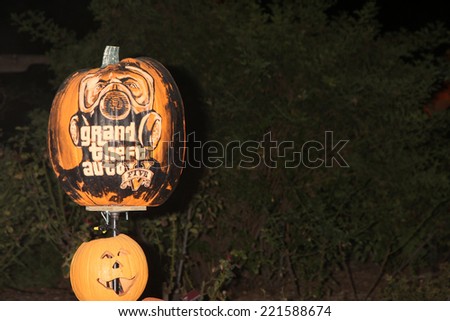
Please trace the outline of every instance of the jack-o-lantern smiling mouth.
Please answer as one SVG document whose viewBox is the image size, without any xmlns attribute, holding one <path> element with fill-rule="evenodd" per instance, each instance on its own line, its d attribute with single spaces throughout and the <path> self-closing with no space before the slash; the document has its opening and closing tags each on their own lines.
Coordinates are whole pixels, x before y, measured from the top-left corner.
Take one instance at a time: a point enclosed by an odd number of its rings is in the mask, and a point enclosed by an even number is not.
<svg viewBox="0 0 450 321">
<path fill-rule="evenodd" d="M 106 251 L 100 257 L 104 262 L 108 268 L 107 270 L 112 274 L 97 278 L 98 283 L 99 283 L 107 289 L 113 290 L 117 295 L 121 296 L 126 294 L 134 284 L 136 279 L 136 275 L 130 276 L 131 273 L 122 270 L 123 266 L 119 260 L 115 261 L 113 253 Z M 117 257 L 121 257 L 130 255 L 126 250 L 121 249 L 117 254 Z"/>
<path fill-rule="evenodd" d="M 136 279 L 136 276 L 135 276 L 131 278 L 127 278 L 121 277 L 106 281 L 99 278 L 98 277 L 97 281 L 106 288 L 109 289 L 113 290 L 118 296 L 126 294 L 133 285 Z"/>
</svg>

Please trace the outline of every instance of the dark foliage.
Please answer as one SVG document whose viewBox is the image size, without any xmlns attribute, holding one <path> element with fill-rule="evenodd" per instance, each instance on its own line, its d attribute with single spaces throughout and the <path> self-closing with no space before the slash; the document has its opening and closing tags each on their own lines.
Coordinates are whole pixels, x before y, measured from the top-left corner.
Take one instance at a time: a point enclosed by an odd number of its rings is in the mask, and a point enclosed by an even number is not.
<svg viewBox="0 0 450 321">
<path fill-rule="evenodd" d="M 253 144 L 253 167 L 248 169 L 248 155 L 236 153 L 231 161 L 216 168 L 187 168 L 181 184 L 169 203 L 127 223 L 126 228 L 155 252 L 160 264 L 163 294 L 168 298 L 177 298 L 196 287 L 209 299 L 239 298 L 238 291 L 251 290 L 258 283 L 257 298 L 320 299 L 328 298 L 357 299 L 449 299 L 448 287 L 439 288 L 448 273 L 449 245 L 449 120 L 448 110 L 427 116 L 422 109 L 437 87 L 448 75 L 448 64 L 441 54 L 449 46 L 450 32 L 440 25 L 430 25 L 416 31 L 401 30 L 387 33 L 376 19 L 377 7 L 370 1 L 355 12 L 335 11 L 329 1 L 171 1 L 93 1 L 90 8 L 99 27 L 80 39 L 34 11 L 14 16 L 21 29 L 52 44 L 49 53 L 55 88 L 69 74 L 76 70 L 100 65 L 100 57 L 106 45 L 120 45 L 122 57 L 149 56 L 160 61 L 172 71 L 184 98 L 188 130 L 203 142 L 216 141 L 225 146 L 234 142 Z M 13 142 L 2 146 L 2 162 L 8 164 L 0 183 L 1 222 L 6 228 L 0 238 L 5 261 L 0 261 L 0 269 L 4 270 L 21 259 L 17 249 L 22 245 L 35 246 L 44 235 L 68 258 L 79 240 L 88 237 L 83 221 L 87 215 L 59 195 L 45 157 L 45 134 L 33 134 L 43 129 L 49 106 L 36 102 L 35 121 L 14 135 Z M 349 141 L 339 152 L 345 163 L 319 149 L 312 156 L 324 162 L 291 164 L 314 140 L 329 149 L 340 140 Z M 27 154 L 18 142 L 29 133 L 33 133 Z M 272 160 L 268 156 L 268 134 L 273 141 L 285 143 L 272 148 Z M 430 287 L 424 287 L 416 280 L 426 278 Z M 38 230 L 25 229 L 26 223 Z"/>
</svg>

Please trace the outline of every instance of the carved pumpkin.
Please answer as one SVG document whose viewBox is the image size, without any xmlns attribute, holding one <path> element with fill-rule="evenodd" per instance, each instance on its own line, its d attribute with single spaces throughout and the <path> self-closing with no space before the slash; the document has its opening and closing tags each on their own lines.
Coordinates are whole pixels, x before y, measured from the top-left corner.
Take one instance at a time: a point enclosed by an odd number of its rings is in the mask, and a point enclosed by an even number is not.
<svg viewBox="0 0 450 321">
<path fill-rule="evenodd" d="M 63 189 L 78 205 L 90 207 L 115 206 L 131 207 L 156 206 L 162 204 L 174 190 L 181 174 L 184 157 L 185 132 L 183 104 L 177 87 L 171 75 L 165 67 L 155 60 L 145 57 L 124 59 L 118 62 L 118 48 L 116 62 L 96 69 L 78 71 L 67 78 L 58 90 L 53 102 L 49 118 L 48 143 L 51 163 Z"/>
<path fill-rule="evenodd" d="M 79 300 L 93 300 L 100 301 L 119 300 L 123 301 L 130 300 L 137 300 L 143 292 L 146 286 L 148 278 L 148 268 L 145 255 L 141 247 L 132 239 L 123 233 L 117 236 L 108 238 L 98 239 L 83 243 L 76 251 L 72 260 L 70 268 L 70 279 L 73 291 Z"/>
</svg>

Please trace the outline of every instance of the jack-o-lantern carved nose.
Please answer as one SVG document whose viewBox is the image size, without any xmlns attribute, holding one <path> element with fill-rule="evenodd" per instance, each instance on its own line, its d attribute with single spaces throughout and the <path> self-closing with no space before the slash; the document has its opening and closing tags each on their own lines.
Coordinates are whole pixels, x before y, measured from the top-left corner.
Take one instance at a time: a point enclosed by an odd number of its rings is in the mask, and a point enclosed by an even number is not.
<svg viewBox="0 0 450 321">
<path fill-rule="evenodd" d="M 112 268 L 114 269 L 118 269 L 120 267 L 120 263 L 117 262 L 117 261 L 113 264 Z"/>
</svg>

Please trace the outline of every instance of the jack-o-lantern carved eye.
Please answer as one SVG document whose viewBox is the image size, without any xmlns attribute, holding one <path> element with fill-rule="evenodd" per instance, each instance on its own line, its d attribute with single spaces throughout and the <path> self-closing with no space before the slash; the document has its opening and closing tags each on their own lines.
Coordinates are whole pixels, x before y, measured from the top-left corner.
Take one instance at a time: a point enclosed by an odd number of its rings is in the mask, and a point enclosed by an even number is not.
<svg viewBox="0 0 450 321">
<path fill-rule="evenodd" d="M 99 91 L 98 92 L 102 90 L 106 85 L 106 82 L 104 81 L 100 81 L 96 84 L 95 89 L 95 91 Z"/>
<path fill-rule="evenodd" d="M 105 259 L 105 258 L 109 259 L 113 258 L 113 255 L 109 252 L 108 251 L 104 252 L 101 256 L 101 259 Z"/>
<path fill-rule="evenodd" d="M 132 90 L 136 90 L 140 89 L 140 87 L 138 83 L 132 79 L 130 78 L 128 78 L 125 82 L 124 80 L 124 85 Z"/>
</svg>

